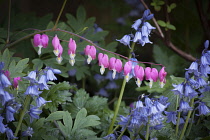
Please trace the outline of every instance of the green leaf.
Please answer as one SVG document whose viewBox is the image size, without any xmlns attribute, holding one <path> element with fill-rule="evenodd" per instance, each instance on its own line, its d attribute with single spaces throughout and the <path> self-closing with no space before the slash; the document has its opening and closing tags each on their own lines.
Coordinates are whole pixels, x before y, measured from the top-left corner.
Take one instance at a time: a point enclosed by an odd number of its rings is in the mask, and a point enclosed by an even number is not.
<svg viewBox="0 0 210 140">
<path fill-rule="evenodd" d="M 166 27 L 166 23 L 164 21 L 160 20 L 157 21 L 157 22 L 160 26 L 165 27 Z"/>
<path fill-rule="evenodd" d="M 76 76 L 77 81 L 78 81 L 86 77 L 86 75 L 90 75 L 89 67 L 85 66 L 81 66 L 76 68 L 77 69 Z"/>
<path fill-rule="evenodd" d="M 72 118 L 69 112 L 65 111 L 64 115 L 63 116 L 63 122 L 66 127 L 66 131 L 65 129 L 66 134 L 70 134 L 71 133 L 72 125 L 73 125 Z"/>
<path fill-rule="evenodd" d="M 38 59 L 34 59 L 33 61 L 32 59 L 32 63 L 35 65 L 33 65 L 33 69 L 39 70 L 43 67 L 43 63 L 42 60 Z"/>
<path fill-rule="evenodd" d="M 53 121 L 63 119 L 63 117 L 65 113 L 65 111 L 57 111 L 52 113 L 44 120 L 49 121 Z"/>
<path fill-rule="evenodd" d="M 61 82 L 63 83 L 59 83 L 56 85 L 52 85 L 52 86 L 49 91 L 45 90 L 42 94 L 42 95 L 46 100 L 51 101 L 53 101 L 48 103 L 44 106 L 44 108 L 49 109 L 50 109 L 51 112 L 53 112 L 57 111 L 57 107 L 59 103 L 60 104 L 67 102 L 65 101 L 71 101 L 71 95 L 72 95 L 69 91 L 69 89 L 73 89 L 74 87 L 75 86 L 71 86 L 68 82 Z"/>
<path fill-rule="evenodd" d="M 167 23 L 166 26 L 166 28 L 173 30 L 176 30 L 176 27 L 173 25 L 169 23 Z"/>
<path fill-rule="evenodd" d="M 5 49 L 5 50 L 2 55 L 2 60 L 0 61 L 4 62 L 5 66 L 4 64 L 4 69 L 8 69 L 8 68 L 10 61 L 11 55 L 8 49 Z"/>
<path fill-rule="evenodd" d="M 79 8 L 77 10 L 77 20 L 82 23 L 85 21 L 86 17 L 86 12 L 83 6 L 79 6 Z"/>
<path fill-rule="evenodd" d="M 72 133 L 74 133 L 78 130 L 86 127 L 99 125 L 101 123 L 99 122 L 100 118 L 98 116 L 94 115 L 90 115 L 86 117 L 87 113 L 87 110 L 85 108 L 81 109 L 77 114 L 76 117 L 72 131 Z"/>
</svg>

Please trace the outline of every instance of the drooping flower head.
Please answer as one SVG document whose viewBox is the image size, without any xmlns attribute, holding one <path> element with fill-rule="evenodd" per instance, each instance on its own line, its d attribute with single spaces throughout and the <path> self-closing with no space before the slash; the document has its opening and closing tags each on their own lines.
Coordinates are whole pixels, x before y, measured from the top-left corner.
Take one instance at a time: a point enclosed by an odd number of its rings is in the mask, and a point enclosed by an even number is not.
<svg viewBox="0 0 210 140">
<path fill-rule="evenodd" d="M 85 55 L 87 55 L 88 56 L 87 63 L 90 64 L 90 62 L 96 58 L 96 48 L 93 46 L 87 45 L 85 49 L 84 48 Z"/>
<path fill-rule="evenodd" d="M 52 46 L 53 44 L 54 50 L 53 51 L 56 56 L 60 55 L 59 54 L 59 49 L 60 41 L 58 37 L 57 36 L 56 34 L 52 41 Z"/>
<path fill-rule="evenodd" d="M 130 46 L 130 43 L 131 39 L 130 35 L 124 35 L 122 39 L 118 40 L 116 41 L 118 41 L 126 46 L 128 46 L 131 50 Z"/>
<path fill-rule="evenodd" d="M 101 65 L 100 72 L 102 76 L 105 71 L 105 68 L 108 68 L 109 66 L 109 59 L 107 54 L 105 54 L 99 53 L 98 57 L 99 65 L 100 67 Z"/>
<path fill-rule="evenodd" d="M 155 83 L 158 79 L 158 72 L 156 68 L 154 68 L 146 67 L 145 70 L 145 74 L 146 80 L 149 80 L 150 81 L 149 85 L 151 89 L 154 80 Z"/>
<path fill-rule="evenodd" d="M 58 55 L 56 59 L 59 64 L 62 62 L 63 58 L 62 59 L 63 47 L 62 48 L 61 44 L 59 44 L 57 50 L 58 48 Z"/>
<path fill-rule="evenodd" d="M 75 62 L 76 50 L 77 45 L 76 44 L 75 39 L 74 41 L 71 37 L 68 45 L 69 49 L 68 50 L 68 54 L 70 58 L 69 63 L 73 66 Z"/>
<path fill-rule="evenodd" d="M 131 76 L 130 75 L 132 68 L 132 63 L 133 62 L 129 61 L 125 63 L 124 68 L 124 75 L 126 79 L 126 83 L 127 82 L 130 80 Z"/>
<path fill-rule="evenodd" d="M 116 72 L 120 73 L 121 72 L 123 68 L 122 65 L 122 61 L 119 59 L 117 59 L 113 57 L 111 59 L 110 57 L 109 65 L 109 69 L 112 70 L 113 70 L 112 78 L 115 79 Z"/>
<path fill-rule="evenodd" d="M 22 136 L 24 137 L 28 136 L 32 137 L 33 132 L 34 134 L 33 128 L 29 127 L 28 126 L 27 130 L 22 132 Z"/>
<path fill-rule="evenodd" d="M 143 80 L 144 76 L 144 71 L 143 67 L 142 67 L 138 65 L 136 65 L 134 69 L 135 76 L 136 80 L 137 78 L 136 83 L 139 88 Z"/>
<path fill-rule="evenodd" d="M 42 112 L 42 110 L 39 110 L 39 108 L 35 106 L 31 105 L 31 107 L 28 113 L 29 113 L 30 117 L 30 123 L 32 123 L 34 119 L 39 119 L 39 114 L 43 113 Z"/>
<path fill-rule="evenodd" d="M 36 34 L 34 37 L 33 43 L 35 47 L 39 47 L 38 54 L 39 56 L 41 53 L 41 48 L 45 48 L 49 45 L 48 44 L 49 39 L 47 35 L 45 34 L 39 35 L 41 34 Z"/>
<path fill-rule="evenodd" d="M 15 77 L 13 80 L 13 86 L 16 90 L 18 87 L 18 81 L 22 81 L 21 78 L 22 77 Z"/>
<path fill-rule="evenodd" d="M 167 74 L 167 72 L 165 72 L 165 67 L 162 67 L 162 68 L 159 73 L 160 85 L 161 88 L 163 88 L 163 86 L 164 86 L 166 82 L 166 78 L 165 78 Z"/>
</svg>

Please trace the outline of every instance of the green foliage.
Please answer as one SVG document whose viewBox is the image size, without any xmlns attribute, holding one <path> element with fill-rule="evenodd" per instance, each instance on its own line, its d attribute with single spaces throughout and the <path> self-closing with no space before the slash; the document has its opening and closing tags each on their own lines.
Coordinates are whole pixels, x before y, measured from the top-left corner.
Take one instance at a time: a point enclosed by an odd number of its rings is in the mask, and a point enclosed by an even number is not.
<svg viewBox="0 0 210 140">
<path fill-rule="evenodd" d="M 73 95 L 68 91 L 71 89 L 75 89 L 75 87 L 70 85 L 69 83 L 64 81 L 64 82 L 56 84 L 57 85 L 52 85 L 50 89 L 51 90 L 45 90 L 42 94 L 42 95 L 46 100 L 51 101 L 53 102 L 50 102 L 45 105 L 45 109 L 49 109 L 52 113 L 53 112 L 57 111 L 59 103 L 60 104 L 65 104 L 67 102 L 71 102 L 71 97 L 69 96 Z"/>
<path fill-rule="evenodd" d="M 77 114 L 75 119 L 73 122 L 71 115 L 71 114 L 66 111 L 60 111 L 52 113 L 47 119 L 46 117 L 46 121 L 56 121 L 58 125 L 59 130 L 63 133 L 62 134 L 65 138 L 66 139 L 100 139 L 95 136 L 96 134 L 91 128 L 91 127 L 96 126 L 100 124 L 100 119 L 98 116 L 94 115 L 88 115 L 87 117 L 87 110 L 84 108 L 82 108 Z M 63 121 L 60 121 L 61 120 Z"/>
<path fill-rule="evenodd" d="M 176 9 L 176 3 L 171 3 L 173 4 L 167 5 L 167 12 L 170 13 L 175 7 Z"/>
<path fill-rule="evenodd" d="M 162 20 L 158 20 L 157 22 L 160 26 L 165 27 L 165 30 L 169 30 L 168 29 L 172 30 L 176 30 L 176 27 L 173 25 L 169 23 L 171 22 L 165 22 Z"/>
<path fill-rule="evenodd" d="M 183 75 L 184 71 L 185 68 L 189 66 L 189 65 L 184 59 L 179 56 L 175 54 L 170 50 L 164 46 L 162 46 L 154 45 L 153 50 L 153 56 L 155 60 L 155 62 L 162 64 L 166 67 L 166 70 L 169 75 L 172 74 L 170 75 L 175 75 L 179 74 Z"/>
<path fill-rule="evenodd" d="M 165 2 L 161 0 L 153 0 L 151 4 L 151 6 L 154 6 L 154 8 L 156 11 L 160 11 L 161 10 L 161 6 L 165 4 Z"/>
</svg>

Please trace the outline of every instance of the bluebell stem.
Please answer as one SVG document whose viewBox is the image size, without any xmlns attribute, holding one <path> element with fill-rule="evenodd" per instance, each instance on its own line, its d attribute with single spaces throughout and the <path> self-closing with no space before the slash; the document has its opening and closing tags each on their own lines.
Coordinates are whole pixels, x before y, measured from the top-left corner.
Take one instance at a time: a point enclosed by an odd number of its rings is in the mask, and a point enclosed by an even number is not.
<svg viewBox="0 0 210 140">
<path fill-rule="evenodd" d="M 34 134 L 33 128 L 29 127 L 28 126 L 27 130 L 22 132 L 22 136 L 24 137 L 28 136 L 32 137 L 33 132 Z"/>
</svg>

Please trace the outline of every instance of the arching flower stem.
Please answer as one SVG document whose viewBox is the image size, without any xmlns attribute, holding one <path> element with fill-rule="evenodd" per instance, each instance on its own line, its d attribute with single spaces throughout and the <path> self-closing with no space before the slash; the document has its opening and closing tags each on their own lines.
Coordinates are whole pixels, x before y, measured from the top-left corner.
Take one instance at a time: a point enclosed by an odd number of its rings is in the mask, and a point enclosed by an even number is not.
<svg viewBox="0 0 210 140">
<path fill-rule="evenodd" d="M 116 116 L 117 117 L 120 106 L 124 91 L 126 84 L 126 78 L 124 78 L 120 92 L 120 93 L 117 103 L 114 114 L 112 121 L 109 128 L 108 133 L 109 135 L 112 131 L 113 127 L 116 120 Z M 131 52 L 133 52 L 135 44 L 135 42 L 133 42 L 131 46 L 130 53 L 129 52 L 129 57 L 128 58 L 130 59 L 132 55 Z"/>
</svg>

